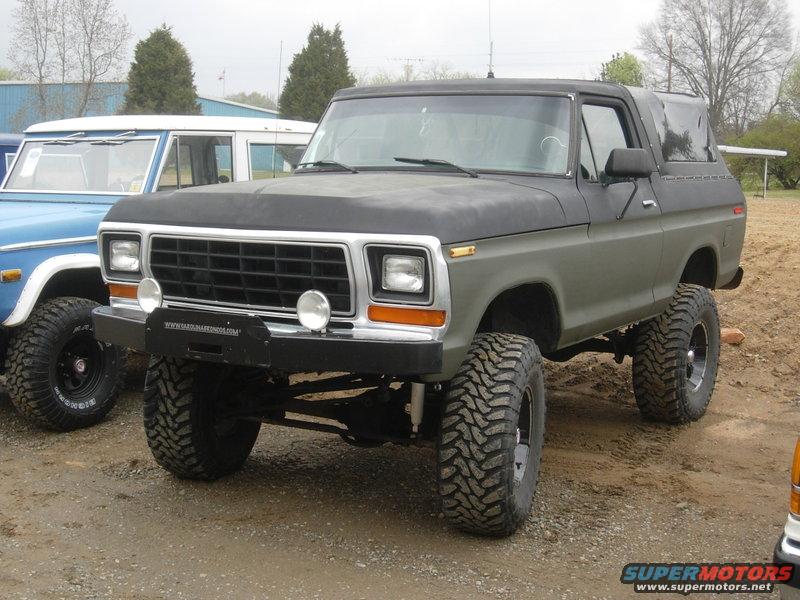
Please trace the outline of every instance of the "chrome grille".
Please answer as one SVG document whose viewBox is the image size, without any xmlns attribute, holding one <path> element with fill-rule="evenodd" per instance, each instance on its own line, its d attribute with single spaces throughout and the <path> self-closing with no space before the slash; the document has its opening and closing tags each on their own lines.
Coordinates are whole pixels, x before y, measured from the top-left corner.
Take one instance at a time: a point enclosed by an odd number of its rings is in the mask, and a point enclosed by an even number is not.
<svg viewBox="0 0 800 600">
<path fill-rule="evenodd" d="M 330 299 L 333 314 L 352 314 L 351 288 L 345 250 L 342 246 L 335 245 L 237 241 L 155 236 L 151 238 L 150 257 L 150 271 L 161 286 L 165 297 L 171 299 L 251 307 L 267 310 L 294 311 L 300 294 L 310 289 L 320 290 Z"/>
</svg>

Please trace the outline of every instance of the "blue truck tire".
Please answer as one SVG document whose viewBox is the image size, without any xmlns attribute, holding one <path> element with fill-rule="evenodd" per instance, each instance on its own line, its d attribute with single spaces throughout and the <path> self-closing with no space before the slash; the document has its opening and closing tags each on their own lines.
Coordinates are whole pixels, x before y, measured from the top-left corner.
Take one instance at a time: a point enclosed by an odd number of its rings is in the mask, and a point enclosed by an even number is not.
<svg viewBox="0 0 800 600">
<path fill-rule="evenodd" d="M 57 297 L 38 304 L 24 324 L 11 330 L 5 366 L 8 392 L 15 407 L 21 414 L 44 428 L 60 431 L 67 431 L 89 426 L 101 421 L 113 407 L 123 386 L 126 357 L 125 349 L 98 341 L 94 337 L 91 313 L 99 304 L 91 300 L 73 297 Z"/>
</svg>

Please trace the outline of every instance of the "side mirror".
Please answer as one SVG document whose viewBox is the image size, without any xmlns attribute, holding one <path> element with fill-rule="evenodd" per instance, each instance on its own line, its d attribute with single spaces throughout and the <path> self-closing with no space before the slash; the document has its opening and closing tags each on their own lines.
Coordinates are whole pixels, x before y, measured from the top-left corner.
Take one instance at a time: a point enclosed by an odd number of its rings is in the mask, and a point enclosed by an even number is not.
<svg viewBox="0 0 800 600">
<path fill-rule="evenodd" d="M 604 170 L 606 175 L 611 178 L 630 179 L 649 177 L 653 171 L 651 160 L 646 150 L 638 148 L 618 148 L 611 151 Z"/>
</svg>

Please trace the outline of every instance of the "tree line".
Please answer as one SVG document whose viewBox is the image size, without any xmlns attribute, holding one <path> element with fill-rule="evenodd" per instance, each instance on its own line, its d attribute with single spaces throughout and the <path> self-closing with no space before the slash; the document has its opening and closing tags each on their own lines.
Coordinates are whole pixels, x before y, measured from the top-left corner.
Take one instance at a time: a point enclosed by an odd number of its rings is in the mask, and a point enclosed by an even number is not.
<svg viewBox="0 0 800 600">
<path fill-rule="evenodd" d="M 782 186 L 795 189 L 800 183 L 800 63 L 786 0 L 662 0 L 654 20 L 641 28 L 638 48 L 641 58 L 630 52 L 617 53 L 601 66 L 596 79 L 624 84 L 698 95 L 707 101 L 711 126 L 719 142 L 753 146 L 778 147 L 789 151 L 789 158 L 772 162 L 771 174 Z M 12 12 L 11 71 L 0 68 L 0 78 L 20 77 L 35 84 L 42 119 L 87 114 L 98 82 L 121 79 L 131 30 L 124 16 L 115 11 L 113 0 L 18 0 Z M 233 94 L 228 99 L 278 111 L 287 118 L 315 121 L 319 119 L 334 91 L 344 87 L 426 79 L 472 78 L 479 75 L 453 70 L 448 64 L 408 59 L 398 74 L 387 70 L 358 77 L 351 70 L 341 28 L 313 24 L 302 49 L 293 56 L 281 94 L 276 98 L 257 92 Z M 128 85 L 123 113 L 199 114 L 191 57 L 165 23 L 137 43 L 127 77 Z M 48 92 L 48 83 L 78 82 L 80 92 L 68 108 L 64 98 Z M 748 161 L 732 161 L 732 168 L 741 176 L 748 168 Z"/>
</svg>

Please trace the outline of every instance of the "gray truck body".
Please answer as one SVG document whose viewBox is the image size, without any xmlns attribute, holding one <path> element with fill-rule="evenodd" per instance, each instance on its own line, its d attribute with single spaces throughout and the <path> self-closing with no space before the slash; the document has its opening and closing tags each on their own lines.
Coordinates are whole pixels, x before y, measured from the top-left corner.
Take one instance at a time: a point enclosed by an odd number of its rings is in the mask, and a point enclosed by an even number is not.
<svg viewBox="0 0 800 600">
<path fill-rule="evenodd" d="M 681 281 L 715 288 L 738 284 L 746 218 L 744 194 L 718 154 L 701 100 L 594 82 L 490 79 L 454 82 L 426 82 L 393 86 L 354 88 L 338 92 L 331 105 L 360 99 L 441 96 L 550 96 L 569 99 L 571 115 L 568 146 L 566 173 L 542 175 L 483 169 L 475 179 L 460 172 L 406 165 L 388 168 L 361 168 L 358 173 L 320 168 L 301 169 L 292 177 L 264 182 L 237 183 L 154 195 L 116 203 L 100 228 L 101 237 L 125 231 L 142 238 L 142 273 L 121 279 L 104 267 L 107 281 L 134 284 L 137 277 L 153 277 L 148 254 L 152 236 L 186 236 L 193 239 L 341 243 L 347 254 L 353 311 L 333 317 L 341 328 L 313 336 L 297 327 L 291 306 L 263 307 L 165 296 L 164 308 L 260 316 L 272 333 L 286 330 L 293 339 L 354 338 L 402 344 L 426 341 L 441 346 L 436 369 L 405 370 L 402 374 L 426 381 L 448 381 L 462 362 L 477 331 L 486 330 L 521 334 L 533 338 L 546 356 L 581 347 L 580 343 L 663 313 Z M 402 308 L 420 303 L 374 299 L 368 289 L 372 274 L 364 250 L 369 244 L 419 248 L 428 255 L 433 291 L 424 306 L 446 312 L 446 324 L 434 327 L 370 322 L 366 309 L 373 304 Z M 613 109 L 624 127 L 628 148 L 644 148 L 652 167 L 650 176 L 631 181 L 591 181 L 580 152 L 586 142 L 584 105 Z M 113 301 L 94 315 L 99 338 L 148 350 L 145 335 L 147 317 L 132 300 Z M 299 370 L 342 370 L 334 358 L 318 361 L 309 355 L 307 363 L 292 361 Z M 390 363 L 372 360 L 364 371 L 394 373 Z M 176 350 L 175 355 L 205 360 L 231 361 L 227 358 Z M 269 367 L 275 358 L 275 348 L 253 364 Z M 474 245 L 474 252 L 459 257 L 450 250 Z M 700 157 L 696 141 L 698 131 L 706 136 Z M 676 130 L 674 124 L 689 121 L 686 131 Z M 381 344 L 363 350 L 370 354 L 381 351 Z"/>
</svg>

